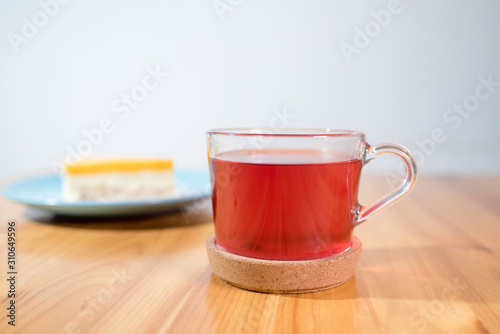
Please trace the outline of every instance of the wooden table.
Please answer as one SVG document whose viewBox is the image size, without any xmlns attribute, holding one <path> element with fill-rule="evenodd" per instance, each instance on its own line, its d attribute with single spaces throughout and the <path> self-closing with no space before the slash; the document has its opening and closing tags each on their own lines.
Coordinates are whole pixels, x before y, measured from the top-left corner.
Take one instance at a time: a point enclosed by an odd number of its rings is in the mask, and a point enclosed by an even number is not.
<svg viewBox="0 0 500 334">
<path fill-rule="evenodd" d="M 235 333 L 500 333 L 500 177 L 424 177 L 418 180 L 416 188 L 408 197 L 356 229 L 364 247 L 355 276 L 342 286 L 322 292 L 297 295 L 280 295 L 253 293 L 229 286 L 213 275 L 205 255 L 204 240 L 213 230 L 210 205 L 206 202 L 177 213 L 153 217 L 105 220 L 63 219 L 27 209 L 23 206 L 0 199 L 1 251 L 2 277 L 7 271 L 6 231 L 9 219 L 16 220 L 17 248 L 16 327 L 7 325 L 7 282 L 2 279 L 0 296 L 2 313 L 0 333 Z M 384 178 L 363 177 L 361 200 L 374 199 L 389 189 Z"/>
</svg>

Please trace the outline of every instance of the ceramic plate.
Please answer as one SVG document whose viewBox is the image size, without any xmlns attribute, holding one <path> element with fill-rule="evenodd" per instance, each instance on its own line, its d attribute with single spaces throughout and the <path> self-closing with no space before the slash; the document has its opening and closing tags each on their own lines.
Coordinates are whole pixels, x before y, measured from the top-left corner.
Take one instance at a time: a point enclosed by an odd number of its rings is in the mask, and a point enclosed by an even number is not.
<svg viewBox="0 0 500 334">
<path fill-rule="evenodd" d="M 84 200 L 71 202 L 63 200 L 61 190 L 61 175 L 48 175 L 20 180 L 7 185 L 2 190 L 2 195 L 8 199 L 17 202 L 26 204 L 33 207 L 50 211 L 56 214 L 76 216 L 121 216 L 159 213 L 179 209 L 188 204 L 210 195 L 210 180 L 209 173 L 189 171 L 177 171 L 175 174 L 177 195 L 172 197 L 152 199 L 108 201 Z"/>
</svg>

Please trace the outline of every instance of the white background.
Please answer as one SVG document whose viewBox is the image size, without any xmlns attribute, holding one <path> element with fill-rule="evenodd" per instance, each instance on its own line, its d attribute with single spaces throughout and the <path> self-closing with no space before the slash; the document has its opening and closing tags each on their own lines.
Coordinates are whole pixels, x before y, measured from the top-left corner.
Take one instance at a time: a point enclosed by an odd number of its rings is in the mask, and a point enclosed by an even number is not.
<svg viewBox="0 0 500 334">
<path fill-rule="evenodd" d="M 500 173 L 500 87 L 458 125 L 443 118 L 447 109 L 473 95 L 480 76 L 500 82 L 500 2 L 492 0 L 474 1 L 401 0 L 400 13 L 392 15 L 389 23 L 372 33 L 371 42 L 348 60 L 340 49 L 343 42 L 353 45 L 357 28 L 364 30 L 367 24 L 375 28 L 372 13 L 388 8 L 389 1 L 220 0 L 232 8 L 219 16 L 212 1 L 122 1 L 73 0 L 63 5 L 44 23 L 39 1 L 0 1 L 0 180 L 53 169 L 53 163 L 63 162 L 70 149 L 76 150 L 86 138 L 82 133 L 98 127 L 102 119 L 110 119 L 114 129 L 92 147 L 92 155 L 171 156 L 179 168 L 207 169 L 204 130 L 218 127 L 269 126 L 277 109 L 294 115 L 288 126 L 346 128 L 366 131 L 370 143 L 394 141 L 420 152 L 420 173 Z M 146 67 L 157 67 L 170 75 L 122 120 L 110 105 L 139 84 L 147 74 Z M 38 33 L 17 46 L 17 53 L 11 41 L 13 34 L 21 37 L 25 18 L 32 22 L 34 14 L 39 21 Z M 416 144 L 429 138 L 436 127 L 442 129 L 445 139 L 425 152 Z M 383 171 L 389 160 L 371 164 L 370 171 Z"/>
</svg>

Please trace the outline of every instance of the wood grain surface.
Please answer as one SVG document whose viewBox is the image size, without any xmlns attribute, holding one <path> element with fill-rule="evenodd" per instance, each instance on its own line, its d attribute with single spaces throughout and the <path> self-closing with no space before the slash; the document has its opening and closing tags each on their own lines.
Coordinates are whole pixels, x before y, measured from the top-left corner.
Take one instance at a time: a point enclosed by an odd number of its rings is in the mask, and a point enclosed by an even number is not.
<svg viewBox="0 0 500 334">
<path fill-rule="evenodd" d="M 84 219 L 55 217 L 0 198 L 0 265 L 2 279 L 0 294 L 1 310 L 0 333 L 272 333 L 500 333 L 500 176 L 459 176 L 453 177 L 423 176 L 410 195 L 374 218 L 356 228 L 355 233 L 363 242 L 363 251 L 355 276 L 342 286 L 322 292 L 297 295 L 264 294 L 245 291 L 225 284 L 211 273 L 204 247 L 205 238 L 214 231 L 209 201 L 175 213 L 151 217 L 119 219 Z M 16 220 L 17 248 L 16 327 L 8 325 L 7 310 L 7 221 Z M 363 177 L 361 200 L 374 199 L 390 189 L 383 177 Z"/>
</svg>

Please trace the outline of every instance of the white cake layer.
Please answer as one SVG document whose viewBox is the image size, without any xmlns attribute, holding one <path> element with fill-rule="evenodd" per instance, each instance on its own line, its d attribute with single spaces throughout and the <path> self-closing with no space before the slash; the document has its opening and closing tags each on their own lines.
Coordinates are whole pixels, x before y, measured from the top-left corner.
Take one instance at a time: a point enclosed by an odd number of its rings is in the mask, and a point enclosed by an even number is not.
<svg viewBox="0 0 500 334">
<path fill-rule="evenodd" d="M 133 199 L 163 197 L 168 197 L 175 194 L 174 187 L 174 177 L 172 171 L 144 171 L 140 172 L 120 173 L 108 173 L 110 172 L 97 173 L 64 174 L 63 181 L 63 196 L 65 200 L 72 201 L 87 199 Z"/>
</svg>

